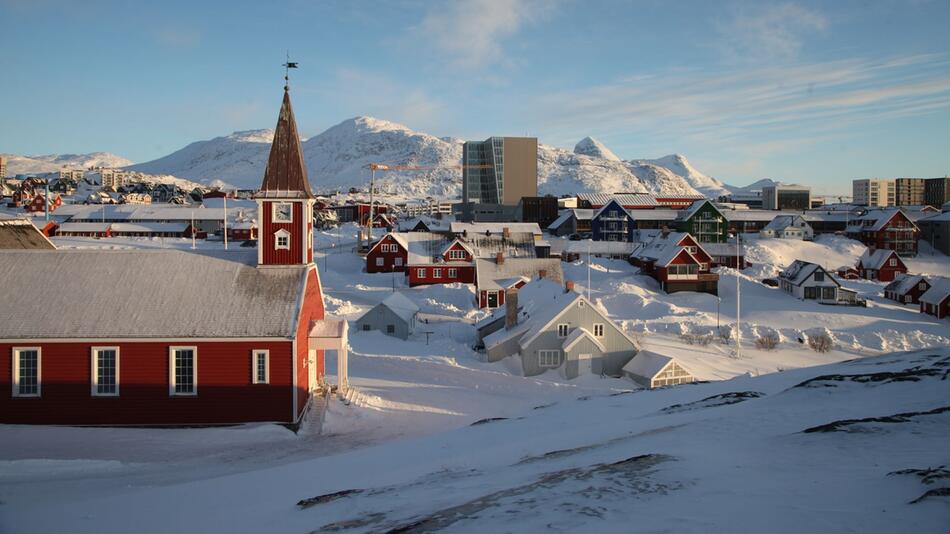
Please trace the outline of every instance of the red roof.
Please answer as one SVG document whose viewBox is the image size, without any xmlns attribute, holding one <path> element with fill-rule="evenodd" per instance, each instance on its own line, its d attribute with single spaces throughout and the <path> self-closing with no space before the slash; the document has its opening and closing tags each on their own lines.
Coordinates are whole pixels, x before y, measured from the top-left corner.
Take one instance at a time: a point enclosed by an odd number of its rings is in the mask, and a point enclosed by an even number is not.
<svg viewBox="0 0 950 534">
<path fill-rule="evenodd" d="M 258 196 L 266 198 L 313 198 L 304 163 L 302 150 L 288 91 L 286 86 L 283 99 L 263 181 Z"/>
</svg>

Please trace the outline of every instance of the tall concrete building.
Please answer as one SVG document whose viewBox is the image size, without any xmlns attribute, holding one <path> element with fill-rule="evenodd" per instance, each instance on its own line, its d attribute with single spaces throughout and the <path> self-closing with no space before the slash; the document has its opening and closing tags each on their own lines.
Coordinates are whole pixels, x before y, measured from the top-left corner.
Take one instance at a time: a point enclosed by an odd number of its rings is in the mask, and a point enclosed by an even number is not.
<svg viewBox="0 0 950 534">
<path fill-rule="evenodd" d="M 794 184 L 784 184 L 778 183 L 774 185 L 764 186 L 761 191 L 762 204 L 762 208 L 768 210 L 788 210 L 801 211 L 811 209 L 811 192 L 810 187 Z"/>
<path fill-rule="evenodd" d="M 881 207 L 894 206 L 896 202 L 895 181 L 886 179 L 860 179 L 858 180 L 853 180 L 853 203 L 857 205 Z"/>
<path fill-rule="evenodd" d="M 895 205 L 900 206 L 918 206 L 924 204 L 925 180 L 921 178 L 897 178 L 895 181 Z"/>
<path fill-rule="evenodd" d="M 6 177 L 7 163 L 6 158 L 0 156 L 0 180 L 1 180 Z"/>
<path fill-rule="evenodd" d="M 487 220 L 504 218 L 508 212 L 513 213 L 522 197 L 537 197 L 537 138 L 492 137 L 484 141 L 468 141 L 463 144 L 463 217 L 467 220 L 480 219 Z M 484 166 L 484 168 L 469 168 L 473 166 Z"/>
<path fill-rule="evenodd" d="M 925 180 L 924 203 L 940 210 L 946 202 L 950 201 L 950 177 L 934 178 Z"/>
</svg>

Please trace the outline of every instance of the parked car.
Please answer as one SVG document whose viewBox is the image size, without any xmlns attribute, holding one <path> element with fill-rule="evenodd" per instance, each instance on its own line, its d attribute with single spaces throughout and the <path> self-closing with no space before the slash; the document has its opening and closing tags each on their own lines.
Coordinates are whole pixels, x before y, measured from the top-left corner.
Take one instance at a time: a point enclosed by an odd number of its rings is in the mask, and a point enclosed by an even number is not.
<svg viewBox="0 0 950 534">
<path fill-rule="evenodd" d="M 778 287 L 779 283 L 777 279 L 773 278 L 766 278 L 761 280 L 761 284 L 762 283 L 767 286 L 772 287 Z"/>
<path fill-rule="evenodd" d="M 578 241 L 582 239 L 580 234 L 576 233 L 573 233 L 569 235 L 568 239 L 572 241 Z"/>
</svg>

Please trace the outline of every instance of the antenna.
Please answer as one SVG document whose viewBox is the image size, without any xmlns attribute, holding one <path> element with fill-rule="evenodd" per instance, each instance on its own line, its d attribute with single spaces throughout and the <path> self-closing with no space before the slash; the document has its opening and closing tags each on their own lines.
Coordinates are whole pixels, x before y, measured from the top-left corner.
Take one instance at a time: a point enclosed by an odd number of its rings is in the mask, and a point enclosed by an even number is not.
<svg viewBox="0 0 950 534">
<path fill-rule="evenodd" d="M 298 68 L 298 62 L 294 62 L 290 61 L 289 55 L 289 51 L 286 51 L 286 62 L 281 66 L 285 66 L 285 90 L 289 89 L 289 70 Z"/>
</svg>

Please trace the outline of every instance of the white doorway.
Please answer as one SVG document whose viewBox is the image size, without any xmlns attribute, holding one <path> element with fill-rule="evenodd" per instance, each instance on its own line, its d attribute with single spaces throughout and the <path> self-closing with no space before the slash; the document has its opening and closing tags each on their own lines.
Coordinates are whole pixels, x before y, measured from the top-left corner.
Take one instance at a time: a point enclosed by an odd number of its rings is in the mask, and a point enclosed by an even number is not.
<svg viewBox="0 0 950 534">
<path fill-rule="evenodd" d="M 592 354 L 578 354 L 578 376 L 580 376 L 588 374 L 592 374 Z"/>
</svg>

